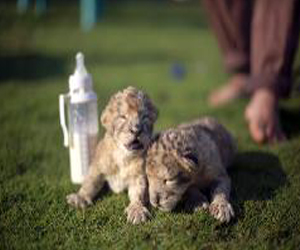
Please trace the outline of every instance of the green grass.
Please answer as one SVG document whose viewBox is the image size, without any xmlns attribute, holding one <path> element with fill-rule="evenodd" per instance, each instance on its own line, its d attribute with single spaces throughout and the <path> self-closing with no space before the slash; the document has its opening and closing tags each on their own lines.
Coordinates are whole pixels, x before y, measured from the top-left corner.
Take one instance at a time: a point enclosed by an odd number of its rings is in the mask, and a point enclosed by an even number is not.
<svg viewBox="0 0 300 250">
<path fill-rule="evenodd" d="M 257 146 L 251 141 L 242 114 L 248 100 L 240 100 L 218 109 L 211 109 L 206 102 L 209 92 L 227 79 L 215 40 L 208 26 L 202 9 L 197 1 L 180 4 L 155 1 L 149 2 L 108 2 L 105 19 L 90 33 L 83 33 L 78 29 L 77 7 L 74 3 L 62 5 L 52 1 L 46 17 L 35 17 L 32 11 L 22 16 L 16 15 L 14 4 L 1 1 L 0 9 L 0 249 L 202 249 L 300 249 L 300 140 L 300 100 L 297 96 L 281 104 L 282 122 L 290 140 L 278 146 Z M 232 202 L 237 216 L 229 225 L 221 225 L 207 214 L 188 214 L 183 212 L 163 213 L 152 209 L 153 219 L 143 225 L 133 226 L 127 223 L 123 212 L 128 202 L 126 194 L 116 195 L 109 192 L 101 197 L 94 206 L 84 211 L 77 211 L 67 206 L 65 196 L 78 188 L 70 183 L 68 150 L 64 148 L 62 134 L 59 124 L 58 95 L 67 91 L 68 77 L 74 66 L 74 56 L 77 51 L 83 51 L 86 56 L 88 70 L 93 74 L 95 88 L 99 98 L 100 111 L 112 93 L 129 85 L 133 85 L 146 91 L 159 107 L 160 116 L 156 126 L 157 131 L 204 115 L 214 115 L 233 132 L 239 143 L 239 155 L 230 173 L 233 180 Z M 178 61 L 186 68 L 186 77 L 181 81 L 174 80 L 170 72 L 172 65 Z"/>
</svg>

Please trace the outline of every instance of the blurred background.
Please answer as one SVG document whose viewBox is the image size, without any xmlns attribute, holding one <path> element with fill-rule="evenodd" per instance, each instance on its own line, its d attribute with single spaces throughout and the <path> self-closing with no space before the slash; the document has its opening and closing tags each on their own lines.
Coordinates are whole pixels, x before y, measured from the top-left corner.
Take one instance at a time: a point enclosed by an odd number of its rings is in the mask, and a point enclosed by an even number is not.
<svg viewBox="0 0 300 250">
<path fill-rule="evenodd" d="M 75 64 L 75 54 L 81 50 L 85 55 L 87 68 L 94 78 L 94 85 L 99 97 L 99 104 L 102 108 L 111 94 L 121 88 L 131 85 L 144 89 L 157 103 L 161 111 L 162 123 L 166 126 L 200 115 L 202 112 L 200 107 L 205 107 L 205 113 L 209 113 L 209 109 L 206 104 L 206 99 L 209 91 L 222 82 L 226 76 L 223 71 L 216 42 L 209 28 L 205 14 L 200 1 L 196 0 L 179 1 L 173 0 L 126 1 L 116 0 L 84 0 L 80 1 L 62 0 L 40 0 L 41 6 L 38 12 L 38 1 L 31 1 L 25 0 L 11 1 L 6 0 L 0 2 L 0 81 L 8 87 L 14 85 L 13 92 L 22 89 L 22 98 L 26 88 L 31 94 L 35 92 L 44 98 L 50 98 L 48 103 L 54 110 L 58 94 L 67 91 L 69 75 L 73 72 Z M 90 19 L 92 15 L 97 16 L 97 23 Z"/>
<path fill-rule="evenodd" d="M 16 1 L 1 1 L 0 8 L 0 82 L 8 87 L 14 85 L 13 92 L 22 87 L 23 97 L 25 89 L 29 91 L 31 96 L 40 95 L 44 98 L 52 98 L 50 103 L 54 104 L 59 93 L 66 92 L 68 85 L 68 77 L 74 70 L 76 52 L 81 51 L 85 54 L 87 68 L 94 78 L 94 85 L 99 97 L 99 105 L 103 106 L 113 92 L 128 85 L 134 85 L 143 89 L 153 97 L 159 106 L 166 123 L 173 124 L 175 118 L 178 122 L 199 114 L 199 110 L 190 108 L 205 103 L 208 89 L 212 82 L 221 83 L 223 73 L 215 40 L 212 36 L 207 24 L 200 1 L 196 0 L 184 1 L 161 0 L 151 1 L 120 1 L 114 0 L 98 2 L 98 22 L 94 23 L 83 18 L 85 11 L 83 2 L 97 2 L 97 1 L 62 1 L 48 0 L 41 10 L 37 11 L 37 1 L 28 1 L 28 9 L 20 8 Z M 182 105 L 171 105 L 182 101 Z M 91 11 L 93 5 L 88 5 Z M 171 119 L 170 114 L 176 114 Z M 214 78 L 209 77 L 213 74 Z"/>
</svg>

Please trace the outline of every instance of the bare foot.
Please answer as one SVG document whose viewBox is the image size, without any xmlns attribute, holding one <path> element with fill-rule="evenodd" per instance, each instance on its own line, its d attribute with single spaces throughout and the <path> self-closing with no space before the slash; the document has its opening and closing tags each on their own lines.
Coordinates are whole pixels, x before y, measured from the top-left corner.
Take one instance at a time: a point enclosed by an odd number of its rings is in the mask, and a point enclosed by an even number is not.
<svg viewBox="0 0 300 250">
<path fill-rule="evenodd" d="M 260 143 L 266 142 L 271 143 L 279 142 L 284 140 L 285 136 L 281 129 L 279 121 L 277 106 L 278 105 L 278 101 L 275 95 L 272 91 L 265 89 L 258 89 L 253 95 L 250 102 L 246 108 L 245 113 L 245 118 L 248 123 L 250 135 L 255 142 Z"/>
<path fill-rule="evenodd" d="M 247 82 L 249 78 L 247 74 L 237 74 L 233 76 L 232 76 L 230 80 L 226 83 L 226 85 L 215 91 L 210 95 L 209 100 L 210 105 L 215 107 L 220 106 L 238 98 L 239 98 L 243 97 L 247 95 L 246 86 Z"/>
</svg>

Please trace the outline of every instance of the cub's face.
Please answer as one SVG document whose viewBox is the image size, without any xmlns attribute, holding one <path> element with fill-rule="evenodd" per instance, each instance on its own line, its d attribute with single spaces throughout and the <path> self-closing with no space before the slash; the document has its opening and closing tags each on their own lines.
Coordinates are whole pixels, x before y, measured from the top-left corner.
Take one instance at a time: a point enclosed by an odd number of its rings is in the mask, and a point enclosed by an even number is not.
<svg viewBox="0 0 300 250">
<path fill-rule="evenodd" d="M 194 166 L 197 162 L 191 154 L 181 154 L 176 147 L 176 143 L 172 143 L 172 138 L 168 144 L 168 136 L 153 143 L 149 149 L 147 157 L 146 170 L 149 186 L 150 203 L 161 210 L 166 211 L 170 211 L 174 209 L 192 182 L 189 169 Z"/>
<path fill-rule="evenodd" d="M 157 118 L 158 111 L 151 101 L 149 97 L 142 92 L 132 87 L 129 87 L 124 90 L 114 95 L 110 100 L 101 117 L 101 122 L 102 124 L 114 139 L 118 146 L 137 153 L 146 150 L 151 140 L 153 125 Z"/>
<path fill-rule="evenodd" d="M 165 174 L 162 174 L 162 171 L 155 171 L 155 166 L 151 164 L 151 167 L 147 168 L 147 174 L 149 186 L 149 193 L 150 201 L 151 205 L 158 208 L 163 211 L 170 211 L 174 209 L 179 201 L 181 200 L 183 195 L 186 191 L 189 185 L 189 179 L 183 172 L 176 168 L 177 171 L 168 172 L 167 167 L 163 165 L 160 165 L 161 170 L 164 170 Z"/>
</svg>

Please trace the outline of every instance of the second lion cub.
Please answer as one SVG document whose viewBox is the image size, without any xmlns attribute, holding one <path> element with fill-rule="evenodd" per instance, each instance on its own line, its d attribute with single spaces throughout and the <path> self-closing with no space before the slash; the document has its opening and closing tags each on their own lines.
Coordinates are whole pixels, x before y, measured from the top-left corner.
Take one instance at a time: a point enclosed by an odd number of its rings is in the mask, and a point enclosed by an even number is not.
<svg viewBox="0 0 300 250">
<path fill-rule="evenodd" d="M 217 219 L 223 222 L 227 222 L 235 215 L 229 200 L 231 184 L 226 168 L 231 162 L 236 150 L 236 145 L 234 139 L 225 128 L 215 120 L 211 118 L 203 118 L 191 123 L 182 125 L 175 128 L 164 131 L 157 135 L 148 151 L 146 169 L 149 185 L 150 204 L 164 211 L 169 211 L 175 208 L 175 207 L 180 200 L 184 200 L 187 209 L 209 208 L 210 213 Z M 202 191 L 210 190 L 210 204 Z"/>
</svg>

